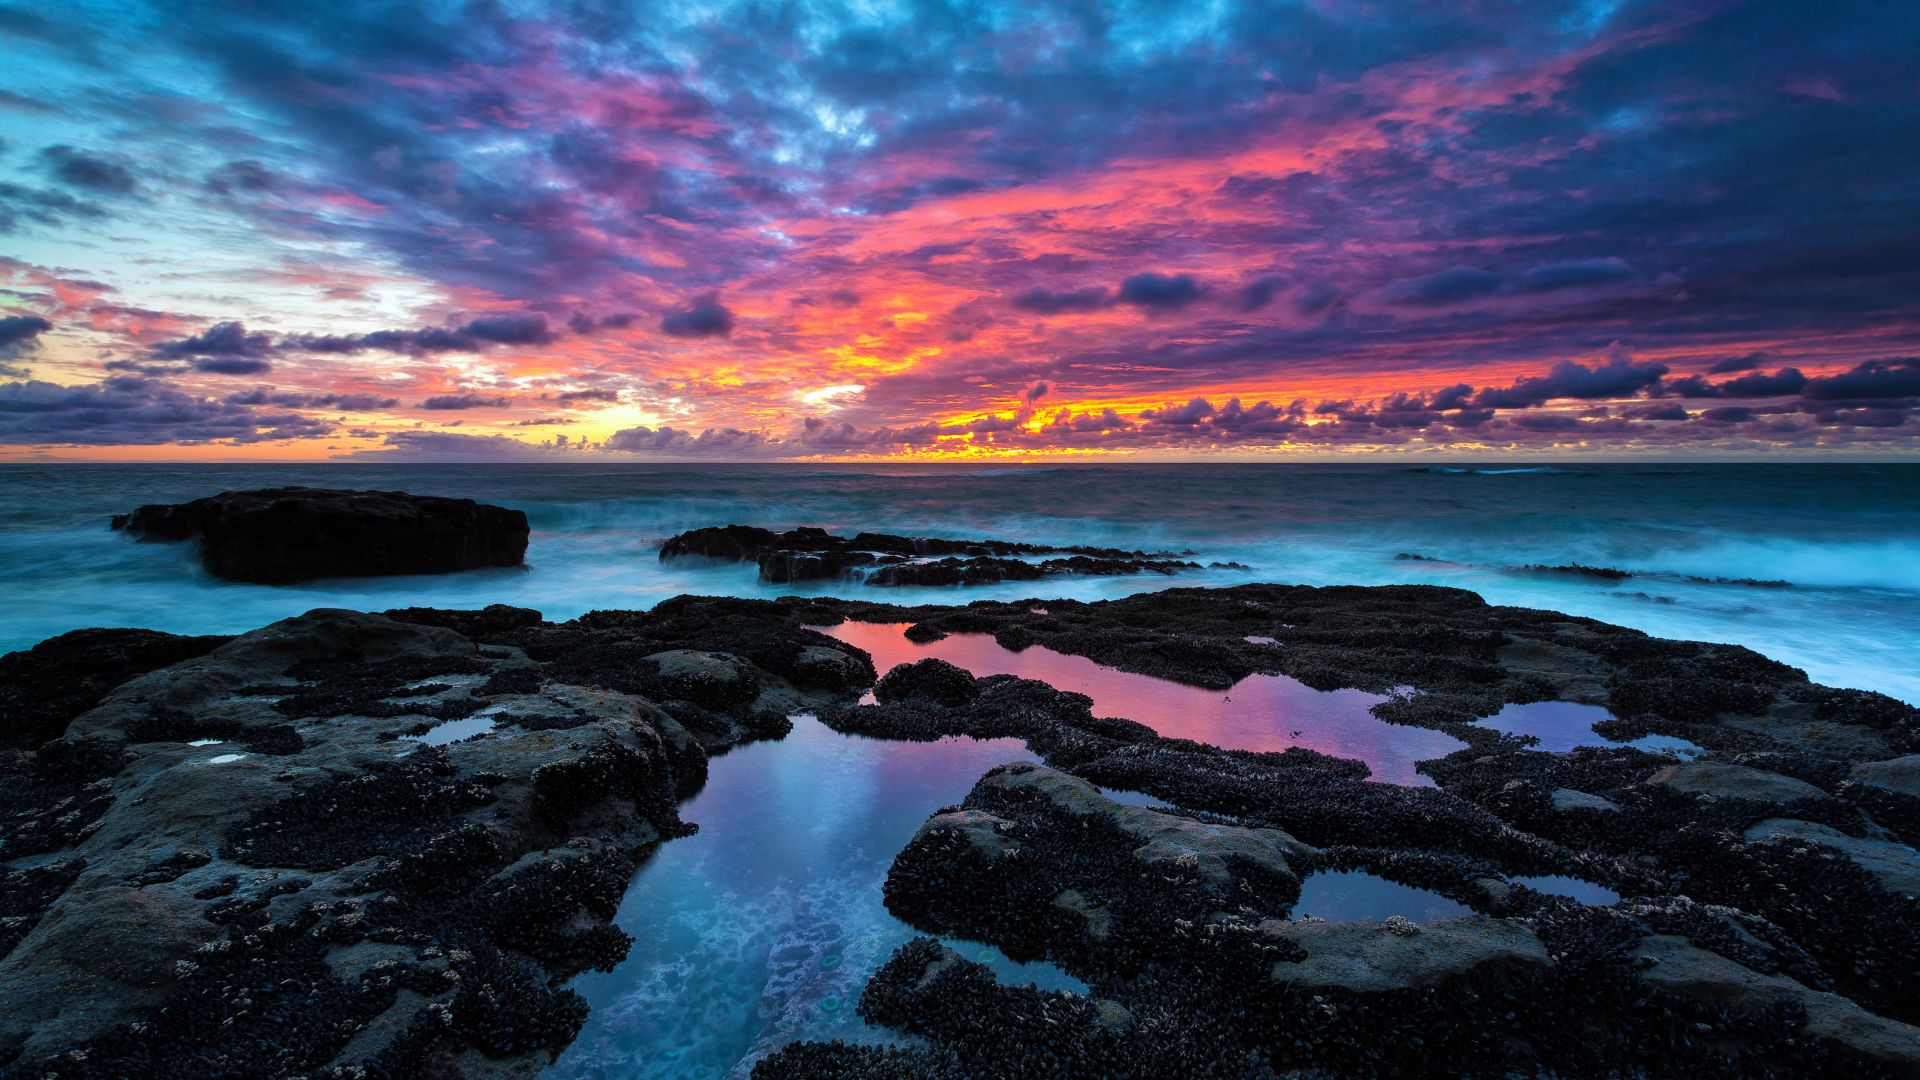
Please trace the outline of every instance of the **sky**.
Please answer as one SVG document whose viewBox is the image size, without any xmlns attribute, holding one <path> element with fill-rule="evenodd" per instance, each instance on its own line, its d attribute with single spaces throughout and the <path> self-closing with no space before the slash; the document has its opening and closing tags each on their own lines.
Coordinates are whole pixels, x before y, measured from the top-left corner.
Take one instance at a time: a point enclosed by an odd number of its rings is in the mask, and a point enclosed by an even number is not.
<svg viewBox="0 0 1920 1080">
<path fill-rule="evenodd" d="M 1875 457 L 1912 455 L 1920 417 L 1920 4 L 1891 2 L 1538 0 L 1146 3 L 735 2 L 419 4 L 61 0 L 0 9 L 0 458 L 445 460 L 1171 458 L 1323 458 L 1349 455 Z"/>
</svg>

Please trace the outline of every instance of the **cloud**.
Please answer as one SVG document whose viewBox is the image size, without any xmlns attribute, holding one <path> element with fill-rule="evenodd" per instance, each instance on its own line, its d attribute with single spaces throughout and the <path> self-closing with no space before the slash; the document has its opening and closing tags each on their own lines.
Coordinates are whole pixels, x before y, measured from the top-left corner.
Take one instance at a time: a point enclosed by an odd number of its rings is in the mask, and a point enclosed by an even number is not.
<svg viewBox="0 0 1920 1080">
<path fill-rule="evenodd" d="M 206 188 L 218 195 L 229 196 L 260 193 L 272 190 L 277 186 L 276 177 L 265 165 L 255 160 L 239 160 L 224 164 L 209 174 L 205 182 Z"/>
<path fill-rule="evenodd" d="M 1567 398 L 1585 400 L 1629 397 L 1656 386 L 1669 369 L 1667 365 L 1656 362 L 1637 363 L 1627 356 L 1617 356 L 1606 363 L 1590 368 L 1573 361 L 1562 361 L 1552 366 L 1547 375 L 1522 378 L 1507 387 L 1489 387 L 1481 389 L 1473 400 L 1476 405 L 1501 409 L 1520 409 L 1533 407 L 1555 399 Z"/>
<path fill-rule="evenodd" d="M 1711 365 L 1707 370 L 1707 374 L 1722 374 L 1756 370 L 1762 358 L 1762 354 L 1756 352 L 1738 356 L 1724 358 Z"/>
<path fill-rule="evenodd" d="M 1166 311 L 1177 311 L 1198 299 L 1201 293 L 1200 287 L 1194 278 L 1188 274 L 1165 275 L 1155 272 L 1145 272 L 1125 278 L 1118 293 L 1120 302 L 1140 307 Z"/>
<path fill-rule="evenodd" d="M 1564 289 L 1615 284 L 1632 279 L 1635 275 L 1633 268 L 1621 258 L 1610 258 L 1566 260 L 1534 267 L 1526 271 L 1521 277 L 1517 286 L 1520 292 L 1531 293 L 1549 292 Z"/>
<path fill-rule="evenodd" d="M 272 335 L 266 332 L 248 332 L 242 322 L 231 321 L 217 324 L 201 334 L 156 344 L 150 351 L 156 358 L 176 360 L 197 357 L 257 358 L 271 355 L 275 350 Z"/>
<path fill-rule="evenodd" d="M 52 323 L 47 319 L 33 315 L 9 315 L 0 318 L 0 358 L 13 358 L 35 347 L 40 335 L 52 329 Z"/>
<path fill-rule="evenodd" d="M 107 195 L 129 195 L 137 189 L 138 184 L 131 170 L 117 161 L 65 145 L 53 145 L 42 149 L 40 156 L 50 173 L 59 181 L 69 186 Z"/>
<path fill-rule="evenodd" d="M 555 395 L 555 399 L 562 404 L 572 404 L 582 402 L 599 402 L 614 403 L 620 400 L 620 391 L 610 388 L 589 388 L 580 390 L 564 391 Z"/>
<path fill-rule="evenodd" d="M 686 338 L 721 337 L 730 336 L 734 328 L 734 314 L 719 302 L 717 295 L 710 293 L 683 307 L 671 311 L 663 317 L 659 325 L 662 332 L 672 336 Z"/>
<path fill-rule="evenodd" d="M 213 356 L 192 360 L 191 365 L 194 370 L 210 374 L 225 375 L 257 375 L 264 374 L 272 370 L 273 364 L 267 360 L 242 356 Z"/>
<path fill-rule="evenodd" d="M 1841 374 L 1811 379 L 1804 388 L 1803 397 L 1821 401 L 1868 400 L 1920 397 L 1920 358 L 1904 358 L 1866 361 Z"/>
<path fill-rule="evenodd" d="M 427 355 L 448 352 L 480 352 L 496 345 L 523 346 L 550 344 L 559 336 L 542 313 L 508 313 L 478 317 L 448 326 L 403 330 L 384 330 L 352 335 L 296 335 L 283 338 L 277 345 L 279 351 L 349 354 L 373 350 L 409 355 Z"/>
<path fill-rule="evenodd" d="M 1457 266 L 1423 276 L 1397 281 L 1383 290 L 1382 295 L 1387 302 L 1399 305 L 1428 307 L 1452 305 L 1488 296 L 1497 289 L 1500 279 L 1495 273 L 1472 267 Z"/>
<path fill-rule="evenodd" d="M 420 408 L 437 411 L 453 411 L 483 408 L 502 408 L 510 406 L 510 399 L 505 396 L 498 396 L 470 393 L 453 394 L 430 396 L 421 402 Z"/>
<path fill-rule="evenodd" d="M 141 377 L 115 377 L 92 385 L 64 386 L 42 381 L 0 383 L 0 443 L 20 445 L 147 445 L 225 443 L 238 445 L 322 437 L 334 431 L 333 424 L 294 413 L 263 412 L 245 405 L 195 396 Z"/>
<path fill-rule="evenodd" d="M 1782 368 L 1770 375 L 1757 372 L 1711 384 L 1698 374 L 1664 384 L 1663 391 L 1689 398 L 1753 398 L 1797 395 L 1808 385 L 1809 379 L 1798 368 Z"/>
<path fill-rule="evenodd" d="M 1020 291 L 1010 298 L 1011 305 L 1019 309 L 1048 315 L 1098 310 L 1110 304 L 1108 289 L 1101 287 L 1091 287 L 1067 291 L 1056 291 L 1035 287 Z"/>
<path fill-rule="evenodd" d="M 1287 283 L 1283 277 L 1269 275 L 1247 283 L 1235 292 L 1233 304 L 1236 309 L 1243 312 L 1251 312 L 1263 309 L 1271 303 L 1278 291 L 1285 287 Z"/>
<path fill-rule="evenodd" d="M 1193 426 L 1214 413 L 1215 409 L 1211 402 L 1204 398 L 1194 398 L 1184 405 L 1163 407 L 1157 410 L 1145 410 L 1140 414 L 1142 419 L 1164 426 Z"/>
<path fill-rule="evenodd" d="M 28 223 L 54 227 L 74 218 L 100 218 L 106 212 L 96 204 L 79 199 L 63 191 L 33 188 L 7 182 L 0 182 L 0 234 L 12 234 Z"/>
<path fill-rule="evenodd" d="M 603 450 L 651 454 L 701 453 L 727 454 L 759 450 L 767 445 L 767 438 L 761 433 L 730 428 L 705 430 L 696 435 L 689 431 L 666 427 L 656 429 L 640 426 L 614 432 L 604 443 Z"/>
<path fill-rule="evenodd" d="M 307 393 L 274 391 L 264 386 L 252 390 L 228 395 L 223 399 L 227 404 L 242 405 L 267 405 L 292 408 L 334 409 L 353 412 L 377 411 L 391 409 L 399 404 L 398 399 L 372 394 L 342 393 L 311 394 Z"/>
</svg>

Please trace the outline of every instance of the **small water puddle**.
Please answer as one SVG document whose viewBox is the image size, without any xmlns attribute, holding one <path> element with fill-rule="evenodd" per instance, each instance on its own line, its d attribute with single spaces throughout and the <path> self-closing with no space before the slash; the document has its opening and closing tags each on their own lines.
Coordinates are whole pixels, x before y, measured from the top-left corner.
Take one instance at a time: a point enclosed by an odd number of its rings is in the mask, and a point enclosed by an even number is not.
<svg viewBox="0 0 1920 1080">
<path fill-rule="evenodd" d="M 496 719 L 492 714 L 483 712 L 472 716 L 441 722 L 420 735 L 402 735 L 401 739 L 431 746 L 443 746 L 494 731 L 496 727 Z"/>
<path fill-rule="evenodd" d="M 1534 876 L 1511 876 L 1509 880 L 1540 892 L 1567 897 L 1589 906 L 1606 906 L 1619 902 L 1620 896 L 1615 892 L 1599 884 L 1564 875 L 1538 875 Z"/>
<path fill-rule="evenodd" d="M 1100 787 L 1096 785 L 1100 793 L 1109 799 L 1120 804 L 1158 810 L 1172 810 L 1176 808 L 1148 793 L 1123 789 Z"/>
<path fill-rule="evenodd" d="M 1136 720 L 1167 736 L 1189 739 L 1228 749 L 1275 751 L 1297 746 L 1367 763 L 1374 780 L 1408 786 L 1433 786 L 1432 781 L 1414 770 L 1416 762 L 1443 757 L 1467 745 L 1439 731 L 1383 722 L 1368 711 L 1385 697 L 1353 689 L 1319 692 L 1288 676 L 1255 674 L 1220 692 L 1108 668 L 1090 660 L 1034 645 L 1015 653 L 985 634 L 955 634 L 924 645 L 905 638 L 906 624 L 845 622 L 821 631 L 868 651 L 881 675 L 896 665 L 935 656 L 979 676 L 1006 674 L 1043 681 L 1059 689 L 1088 695 L 1096 715 Z"/>
<path fill-rule="evenodd" d="M 1543 701 L 1523 704 L 1508 704 L 1498 713 L 1477 722 L 1509 734 L 1534 736 L 1540 740 L 1534 749 L 1553 752 L 1566 752 L 1579 747 L 1613 747 L 1628 746 L 1655 753 L 1664 753 L 1688 761 L 1705 752 L 1704 748 L 1686 739 L 1667 735 L 1651 734 L 1624 742 L 1608 739 L 1594 729 L 1595 724 L 1613 718 L 1613 714 L 1603 706 L 1563 701 Z"/>
<path fill-rule="evenodd" d="M 1402 884 L 1365 871 L 1345 870 L 1316 872 L 1303 879 L 1300 899 L 1292 911 L 1295 918 L 1311 915 L 1332 922 L 1360 920 L 1382 921 L 1399 914 L 1421 925 L 1472 913 L 1470 908 L 1432 891 Z"/>
<path fill-rule="evenodd" d="M 870 1044 L 898 1042 L 899 1035 L 867 1025 L 854 1012 L 870 976 L 917 932 L 884 909 L 882 886 L 893 859 L 933 811 L 960 802 L 983 773 L 1002 762 L 1035 760 L 1019 740 L 955 738 L 926 742 L 885 741 L 835 733 L 811 716 L 796 716 L 794 730 L 782 740 L 744 745 L 712 760 L 707 785 L 681 808 L 700 832 L 663 845 L 638 872 L 615 919 L 636 938 L 627 958 L 610 973 L 586 973 L 572 983 L 593 1008 L 580 1035 L 547 1072 L 551 1077 L 745 1077 L 754 1062 L 790 1041 L 839 1039 Z M 1088 987 L 1051 963 L 1015 963 L 989 945 L 950 939 L 949 948 L 987 965 L 1002 983 L 1085 994 Z"/>
<path fill-rule="evenodd" d="M 249 756 L 248 754 L 240 753 L 228 753 L 217 755 L 206 760 L 206 764 L 214 765 L 231 763 L 239 761 Z"/>
</svg>

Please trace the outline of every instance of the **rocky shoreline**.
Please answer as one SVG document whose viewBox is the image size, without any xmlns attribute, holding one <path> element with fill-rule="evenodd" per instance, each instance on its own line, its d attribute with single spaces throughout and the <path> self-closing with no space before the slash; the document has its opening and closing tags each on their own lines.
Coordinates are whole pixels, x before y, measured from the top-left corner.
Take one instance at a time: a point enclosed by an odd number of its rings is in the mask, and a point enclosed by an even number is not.
<svg viewBox="0 0 1920 1080">
<path fill-rule="evenodd" d="M 1080 546 L 1050 546 L 991 540 L 963 540 L 866 533 L 844 538 L 810 526 L 779 533 L 753 526 L 733 525 L 698 529 L 670 537 L 660 549 L 662 562 L 688 558 L 756 564 L 761 583 L 782 584 L 811 581 L 850 581 L 872 586 L 969 586 L 1011 581 L 1037 581 L 1062 575 L 1117 576 L 1176 573 L 1202 569 L 1202 565 L 1174 553 Z M 1210 568 L 1245 568 L 1232 564 L 1213 563 Z"/>
<path fill-rule="evenodd" d="M 1670 641 L 1554 612 L 1494 607 L 1459 589 L 1253 586 L 1162 591 L 1101 603 L 1053 601 L 909 607 L 848 600 L 679 598 L 645 613 L 599 612 L 557 625 L 525 610 L 313 612 L 230 640 L 88 630 L 0 659 L 1 949 L 0 1065 L 14 1075 L 521 1075 L 536 1071 L 577 1032 L 584 1006 L 563 979 L 619 960 L 629 939 L 608 920 L 634 869 L 657 844 L 688 832 L 674 806 L 703 783 L 708 755 L 784 733 L 789 713 L 808 710 L 839 730 L 883 738 L 1019 736 L 1042 761 L 991 770 L 961 804 L 936 812 L 895 860 L 884 898 L 912 926 L 1055 962 L 1091 987 L 1086 997 L 1009 986 L 928 938 L 906 946 L 867 984 L 860 1015 L 920 1039 L 903 1048 L 795 1043 L 758 1064 L 756 1077 L 1455 1075 L 1914 1075 L 1919 1072 L 1920 711 L 1878 694 L 1832 689 L 1741 647 Z M 1087 698 L 1007 675 L 979 679 L 936 660 L 876 673 L 866 655 L 813 629 L 849 620 L 911 624 L 909 638 L 985 633 L 1010 650 L 1040 646 L 1140 674 L 1222 689 L 1255 672 L 1388 694 L 1376 716 L 1453 735 L 1469 747 L 1422 767 L 1437 788 L 1370 782 L 1365 764 L 1300 749 L 1256 754 L 1164 737 L 1134 720 L 1094 717 Z M 1608 706 L 1617 735 L 1676 735 L 1704 748 L 1692 762 L 1624 746 L 1546 753 L 1476 721 L 1511 703 L 1550 700 Z M 1473 914 L 1429 925 L 1297 919 L 1302 880 L 1354 869 L 1446 896 Z M 1513 880 L 1556 873 L 1599 883 L 1625 899 L 1591 906 Z M 1101 788 L 1148 793 L 1164 807 L 1118 803 Z"/>
</svg>

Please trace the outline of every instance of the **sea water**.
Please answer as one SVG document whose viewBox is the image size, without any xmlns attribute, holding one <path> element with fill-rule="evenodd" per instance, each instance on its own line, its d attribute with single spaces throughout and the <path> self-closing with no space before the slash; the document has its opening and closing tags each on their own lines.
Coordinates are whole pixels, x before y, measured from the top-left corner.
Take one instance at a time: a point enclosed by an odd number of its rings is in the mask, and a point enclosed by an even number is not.
<svg viewBox="0 0 1920 1080">
<path fill-rule="evenodd" d="M 644 608 L 678 592 L 765 596 L 794 592 L 883 596 L 907 603 L 1058 597 L 1098 599 L 1175 585 L 1431 583 L 1473 589 L 1492 602 L 1562 610 L 1673 637 L 1738 643 L 1807 670 L 1814 680 L 1920 699 L 1920 561 L 1920 464 L 1420 466 L 1401 464 L 1037 465 L 1029 466 L 586 464 L 384 465 L 15 464 L 0 466 L 0 651 L 25 647 L 54 634 L 85 626 L 140 626 L 185 633 L 238 632 L 321 605 L 362 609 L 514 603 L 562 620 L 596 607 Z M 326 581 L 285 588 L 218 582 L 197 568 L 186 545 L 137 543 L 107 528 L 108 517 L 148 502 L 179 501 L 231 489 L 294 483 L 472 497 L 526 510 L 534 528 L 526 568 L 429 577 Z M 1249 565 L 1170 577 L 1067 578 L 965 589 L 868 589 L 847 583 L 761 586 L 751 566 L 658 562 L 659 542 L 687 528 L 736 523 L 1195 551 L 1194 560 Z M 1606 566 L 1635 574 L 1623 580 L 1517 570 L 1529 564 Z M 1787 581 L 1786 588 L 1711 583 L 1710 578 Z"/>
</svg>

